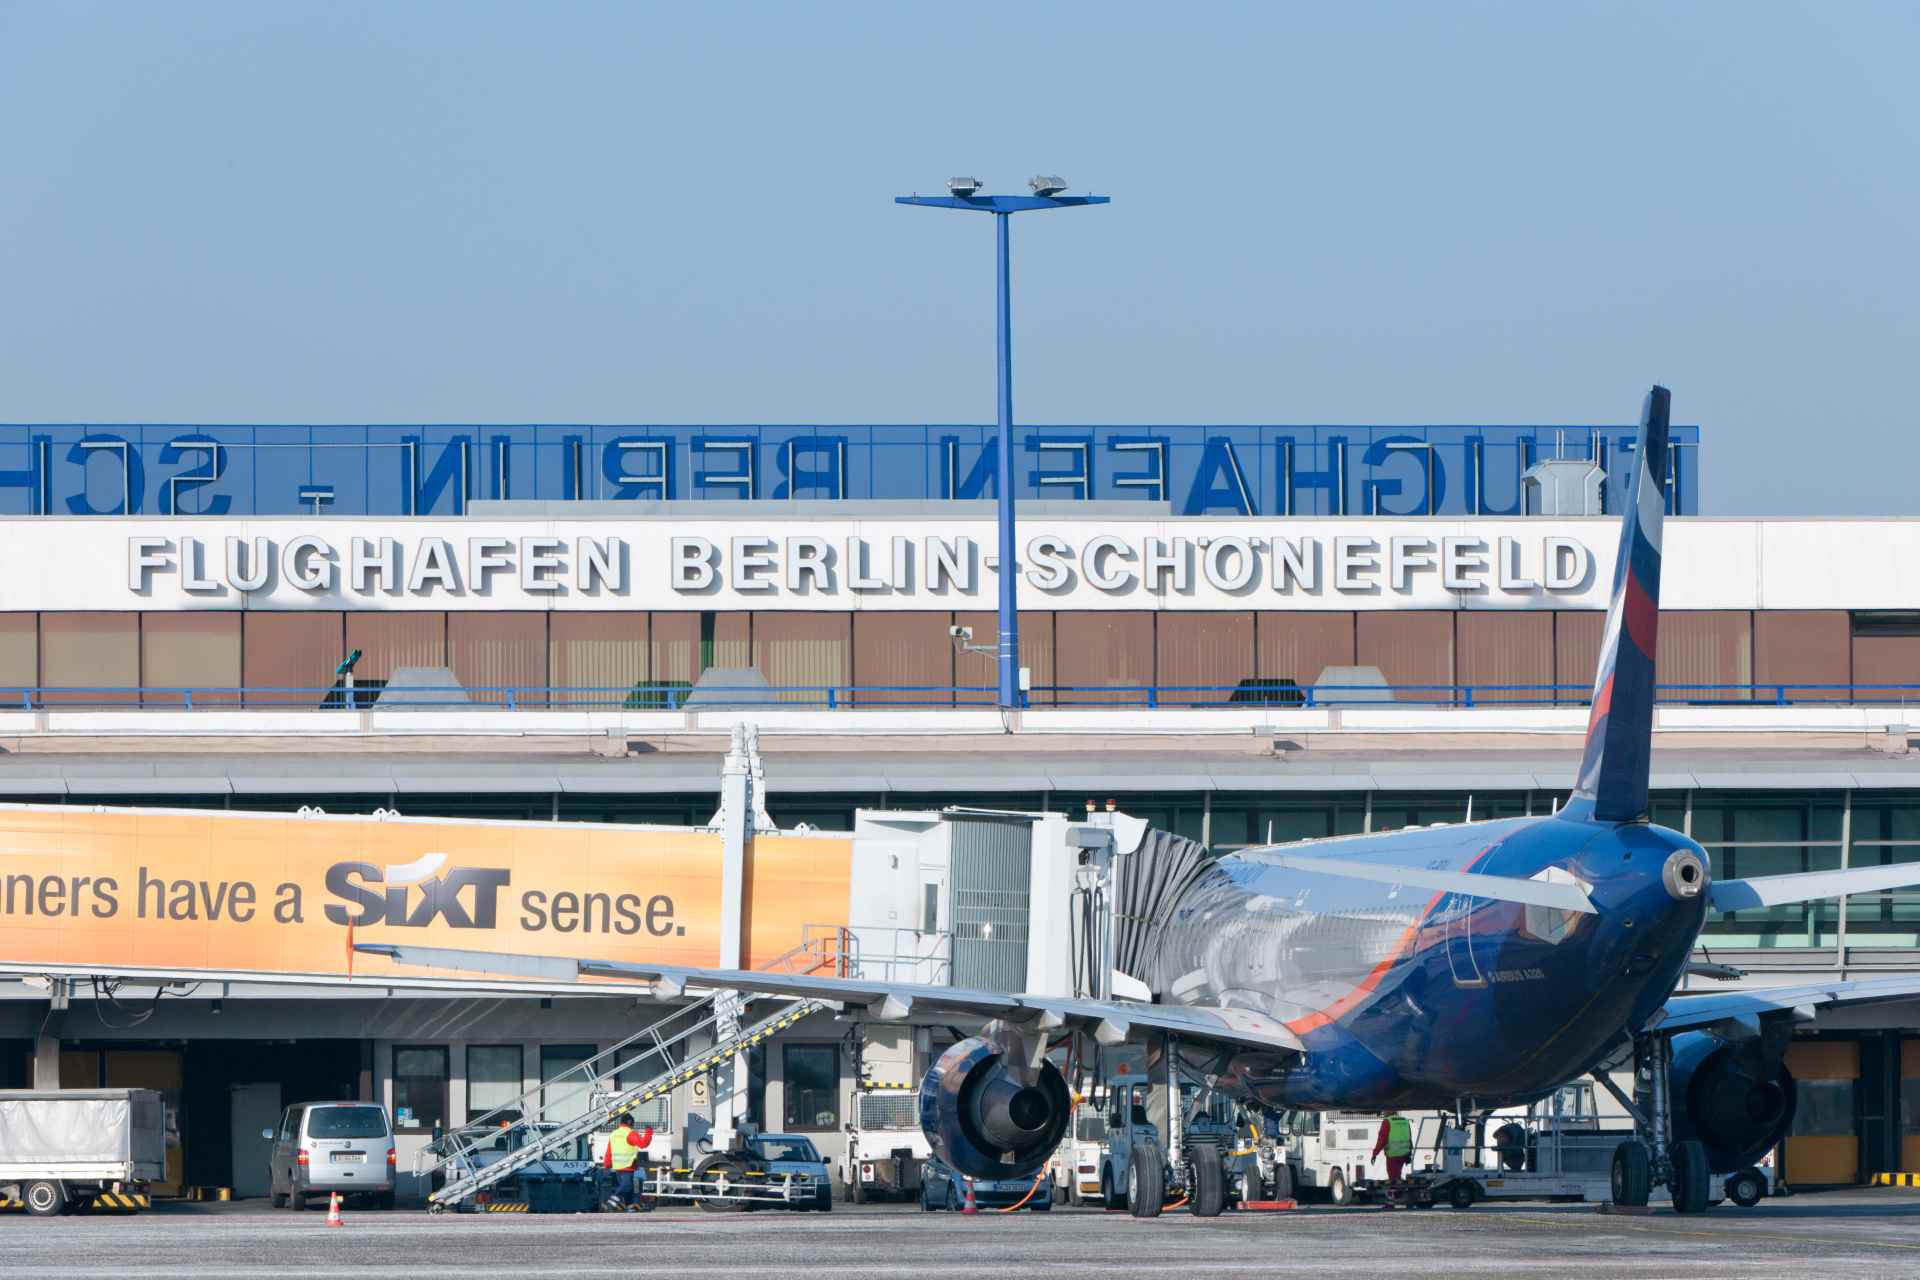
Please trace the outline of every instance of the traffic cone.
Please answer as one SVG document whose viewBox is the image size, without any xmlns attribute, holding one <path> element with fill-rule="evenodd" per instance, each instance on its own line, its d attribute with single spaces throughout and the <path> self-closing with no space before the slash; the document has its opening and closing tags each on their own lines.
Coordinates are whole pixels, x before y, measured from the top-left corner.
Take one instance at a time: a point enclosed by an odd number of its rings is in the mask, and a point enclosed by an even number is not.
<svg viewBox="0 0 1920 1280">
<path fill-rule="evenodd" d="M 341 1213 L 339 1192 L 332 1192 L 330 1196 L 330 1204 L 328 1216 L 325 1225 L 329 1227 L 341 1227 L 345 1225 Z"/>
<path fill-rule="evenodd" d="M 980 1213 L 974 1194 L 973 1179 L 965 1178 L 966 1197 L 961 1213 L 976 1215 Z"/>
</svg>

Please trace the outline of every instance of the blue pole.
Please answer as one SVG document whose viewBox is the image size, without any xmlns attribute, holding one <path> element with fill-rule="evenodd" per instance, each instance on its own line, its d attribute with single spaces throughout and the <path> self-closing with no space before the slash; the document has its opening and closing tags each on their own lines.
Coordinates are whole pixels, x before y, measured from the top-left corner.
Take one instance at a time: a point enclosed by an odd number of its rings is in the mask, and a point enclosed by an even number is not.
<svg viewBox="0 0 1920 1280">
<path fill-rule="evenodd" d="M 997 503 L 999 561 L 998 640 L 998 703 L 1003 708 L 1018 707 L 1017 563 L 1014 504 L 1015 478 L 1012 433 L 1011 341 L 1010 330 L 1010 261 L 1009 238 L 1010 213 L 995 213 L 997 237 L 998 460 Z"/>
</svg>

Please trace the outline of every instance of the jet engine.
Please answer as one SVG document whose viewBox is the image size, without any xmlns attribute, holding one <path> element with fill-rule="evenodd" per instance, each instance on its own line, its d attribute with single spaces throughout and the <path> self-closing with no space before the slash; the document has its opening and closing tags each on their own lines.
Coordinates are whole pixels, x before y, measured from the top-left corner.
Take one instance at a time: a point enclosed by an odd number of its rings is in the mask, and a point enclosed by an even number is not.
<svg viewBox="0 0 1920 1280">
<path fill-rule="evenodd" d="M 1796 1101 L 1794 1080 L 1778 1052 L 1770 1053 L 1765 1038 L 1730 1040 L 1704 1031 L 1677 1035 L 1673 1038 L 1670 1078 L 1675 1134 L 1679 1140 L 1696 1139 L 1704 1144 L 1712 1173 L 1732 1173 L 1751 1165 L 1784 1137 L 1794 1118 Z"/>
<path fill-rule="evenodd" d="M 950 1047 L 929 1070 L 920 1086 L 920 1122 L 936 1157 L 964 1176 L 987 1178 L 1017 1178 L 1035 1175 L 1065 1135 L 1071 1112 L 1070 1094 L 1059 1070 L 1047 1061 L 1035 1070 L 1026 1066 L 1012 1044 L 972 1036 Z"/>
</svg>

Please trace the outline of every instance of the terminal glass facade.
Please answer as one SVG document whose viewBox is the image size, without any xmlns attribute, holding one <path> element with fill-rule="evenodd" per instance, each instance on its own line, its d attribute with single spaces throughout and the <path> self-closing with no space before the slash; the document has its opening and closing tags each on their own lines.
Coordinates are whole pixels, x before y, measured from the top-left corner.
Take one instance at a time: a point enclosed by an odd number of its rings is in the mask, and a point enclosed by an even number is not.
<svg viewBox="0 0 1920 1280">
<path fill-rule="evenodd" d="M 338 706 L 335 669 L 350 652 L 361 654 L 353 673 L 360 700 L 372 699 L 401 667 L 447 668 L 472 701 L 488 706 L 653 709 L 672 706 L 708 669 L 758 668 L 782 702 L 821 706 L 948 706 L 993 702 L 992 658 L 960 648 L 949 630 L 968 626 L 979 644 L 996 633 L 992 613 L 962 611 L 259 611 L 0 612 L 0 704 L 180 708 Z M 1598 611 L 1062 611 L 1021 613 L 1021 662 L 1031 669 L 1034 705 L 1178 705 L 1298 701 L 1328 667 L 1376 667 L 1398 701 L 1460 705 L 1578 705 L 1588 697 L 1605 618 Z M 1658 656 L 1663 702 L 1902 703 L 1920 693 L 1920 614 L 1835 610 L 1667 610 L 1661 616 Z M 1757 841 L 1757 834 L 1728 832 L 1727 841 Z"/>
</svg>

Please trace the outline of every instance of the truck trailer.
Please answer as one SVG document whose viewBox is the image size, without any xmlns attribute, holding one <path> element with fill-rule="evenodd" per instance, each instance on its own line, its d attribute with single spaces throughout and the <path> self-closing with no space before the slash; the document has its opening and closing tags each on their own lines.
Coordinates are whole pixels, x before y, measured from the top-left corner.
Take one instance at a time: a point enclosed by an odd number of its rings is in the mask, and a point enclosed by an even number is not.
<svg viewBox="0 0 1920 1280">
<path fill-rule="evenodd" d="M 165 1179 L 165 1106 L 160 1092 L 142 1089 L 0 1090 L 0 1195 L 23 1203 L 30 1215 L 45 1216 L 89 1210 L 100 1196 L 113 1196 L 120 1208 L 144 1205 L 148 1184 Z"/>
</svg>

